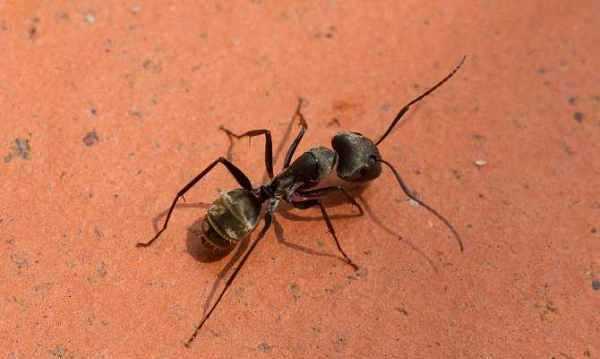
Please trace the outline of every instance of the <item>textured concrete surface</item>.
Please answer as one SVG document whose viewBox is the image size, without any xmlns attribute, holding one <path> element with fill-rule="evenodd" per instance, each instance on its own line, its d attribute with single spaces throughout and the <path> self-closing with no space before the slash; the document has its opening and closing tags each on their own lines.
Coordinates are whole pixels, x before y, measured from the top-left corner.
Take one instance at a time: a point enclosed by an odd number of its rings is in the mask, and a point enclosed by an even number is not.
<svg viewBox="0 0 600 359">
<path fill-rule="evenodd" d="M 0 1 L 0 358 L 304 358 L 600 358 L 600 173 L 599 2 L 595 1 L 253 1 L 25 1 Z M 151 248 L 137 249 L 134 243 L 150 239 L 156 231 L 152 221 L 167 209 L 176 191 L 215 158 L 226 153 L 230 144 L 218 125 L 237 130 L 271 128 L 277 149 L 285 138 L 298 95 L 309 101 L 304 109 L 310 128 L 299 149 L 327 143 L 340 128 L 379 136 L 403 104 L 445 75 L 464 54 L 469 58 L 455 78 L 413 110 L 380 149 L 421 197 L 451 220 L 464 237 L 466 251 L 462 255 L 446 228 L 427 212 L 408 203 L 389 172 L 361 192 L 359 200 L 369 209 L 364 217 L 355 217 L 350 206 L 331 203 L 330 210 L 345 249 L 361 268 L 356 274 L 340 261 L 318 210 L 288 211 L 260 245 L 190 350 L 182 345 L 200 319 L 220 272 L 233 256 L 207 264 L 194 255 L 194 225 L 205 214 L 201 204 L 215 200 L 218 189 L 235 188 L 235 182 L 220 168 L 186 198 L 187 204 L 178 208 L 164 237 Z M 259 183 L 264 173 L 262 139 L 234 142 L 231 157 Z"/>
</svg>

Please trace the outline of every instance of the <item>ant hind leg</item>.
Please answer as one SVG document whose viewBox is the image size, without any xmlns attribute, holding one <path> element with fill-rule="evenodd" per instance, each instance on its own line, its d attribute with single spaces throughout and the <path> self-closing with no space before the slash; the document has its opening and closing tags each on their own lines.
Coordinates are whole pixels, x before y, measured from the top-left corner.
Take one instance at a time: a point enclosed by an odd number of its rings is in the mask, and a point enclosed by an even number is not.
<svg viewBox="0 0 600 359">
<path fill-rule="evenodd" d="M 182 199 L 185 193 L 186 193 L 219 163 L 224 165 L 234 177 L 241 187 L 247 190 L 252 190 L 252 186 L 250 181 L 246 175 L 236 166 L 225 158 L 221 157 L 211 163 L 208 167 L 195 177 L 177 193 L 169 209 L 163 226 L 150 241 L 137 243 L 136 247 L 147 247 L 151 245 L 166 229 L 173 211 L 180 197 Z"/>
</svg>

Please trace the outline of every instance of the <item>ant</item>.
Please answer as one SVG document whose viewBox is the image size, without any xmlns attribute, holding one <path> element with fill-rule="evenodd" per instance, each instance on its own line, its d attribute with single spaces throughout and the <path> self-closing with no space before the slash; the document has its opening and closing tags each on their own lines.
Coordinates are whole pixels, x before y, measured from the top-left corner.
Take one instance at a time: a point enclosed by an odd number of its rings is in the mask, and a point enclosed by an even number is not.
<svg viewBox="0 0 600 359">
<path fill-rule="evenodd" d="M 290 146 L 285 157 L 282 171 L 275 176 L 273 170 L 272 138 L 269 130 L 263 129 L 252 130 L 239 135 L 221 127 L 227 134 L 236 138 L 265 136 L 265 165 L 270 181 L 258 187 L 253 187 L 247 176 L 235 165 L 224 157 L 219 157 L 195 177 L 177 193 L 169 209 L 163 226 L 149 242 L 137 243 L 138 248 L 150 246 L 166 229 L 173 211 L 178 201 L 195 185 L 218 164 L 224 165 L 241 187 L 227 192 L 221 192 L 220 197 L 211 204 L 202 223 L 202 244 L 211 249 L 225 251 L 231 249 L 254 230 L 261 217 L 261 210 L 265 207 L 264 216 L 264 225 L 259 235 L 246 252 L 225 285 L 217 299 L 184 345 L 188 348 L 213 312 L 249 257 L 272 224 L 273 216 L 282 200 L 299 209 L 319 207 L 327 227 L 333 238 L 339 251 L 349 265 L 356 271 L 359 267 L 350 259 L 341 246 L 328 214 L 321 201 L 323 197 L 335 192 L 340 193 L 363 214 L 362 208 L 342 186 L 331 186 L 313 189 L 334 170 L 339 178 L 348 182 L 364 183 L 379 177 L 382 171 L 382 163 L 391 170 L 405 195 L 428 210 L 445 224 L 454 235 L 462 252 L 464 248 L 460 236 L 448 220 L 413 194 L 409 189 L 393 166 L 382 158 L 377 147 L 390 133 L 410 107 L 430 94 L 451 78 L 459 69 L 465 61 L 464 56 L 457 66 L 444 78 L 428 90 L 405 105 L 399 112 L 383 135 L 375 142 L 357 132 L 339 132 L 332 139 L 333 150 L 325 147 L 317 147 L 309 149 L 292 162 L 293 155 L 304 135 L 308 126 L 301 112 L 302 99 L 299 100 L 294 117 L 299 119 L 300 130 Z"/>
</svg>

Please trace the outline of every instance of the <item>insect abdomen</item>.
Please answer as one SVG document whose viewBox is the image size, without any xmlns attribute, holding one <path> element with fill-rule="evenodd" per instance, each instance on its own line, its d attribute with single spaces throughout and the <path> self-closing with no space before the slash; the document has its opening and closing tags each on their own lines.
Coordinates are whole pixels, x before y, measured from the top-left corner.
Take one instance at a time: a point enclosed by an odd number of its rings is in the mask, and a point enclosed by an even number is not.
<svg viewBox="0 0 600 359">
<path fill-rule="evenodd" d="M 259 217 L 261 207 L 260 203 L 254 194 L 244 189 L 236 189 L 228 192 L 222 192 L 219 198 L 215 200 L 208 210 L 202 226 L 203 234 L 203 242 L 219 249 L 226 249 L 232 247 L 249 234 L 256 226 L 257 221 Z"/>
</svg>

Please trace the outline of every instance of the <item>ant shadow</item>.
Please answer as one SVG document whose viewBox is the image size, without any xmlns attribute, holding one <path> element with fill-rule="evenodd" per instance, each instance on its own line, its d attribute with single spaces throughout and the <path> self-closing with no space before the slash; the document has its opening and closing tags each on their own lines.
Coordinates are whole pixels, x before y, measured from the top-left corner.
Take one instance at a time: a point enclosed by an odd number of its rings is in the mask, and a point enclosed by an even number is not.
<svg viewBox="0 0 600 359">
<path fill-rule="evenodd" d="M 251 235 L 241 240 L 237 246 L 232 246 L 226 249 L 219 249 L 206 245 L 202 239 L 204 215 L 192 223 L 187 230 L 186 248 L 188 253 L 199 262 L 208 263 L 219 261 L 234 252 L 232 256 L 225 265 L 219 272 L 206 300 L 204 306 L 204 314 L 206 314 L 217 292 L 217 290 L 232 268 L 239 260 L 249 247 Z M 322 219 L 322 217 L 307 218 L 288 212 L 294 208 L 288 205 L 282 204 L 279 211 L 273 217 L 273 228 L 278 243 L 295 250 L 311 255 L 322 257 L 336 258 L 346 263 L 344 258 L 328 253 L 315 250 L 305 246 L 290 242 L 285 239 L 284 231 L 281 225 L 277 220 L 277 215 L 281 215 L 286 219 L 298 221 L 309 221 Z M 212 204 L 203 202 L 196 202 L 194 203 L 181 203 L 176 205 L 174 209 L 195 209 L 199 208 L 206 209 Z M 159 229 L 158 223 L 167 215 L 168 210 L 165 210 L 158 215 L 153 220 L 153 227 L 157 233 Z M 329 216 L 332 220 L 336 219 L 358 217 L 362 214 L 343 214 Z M 338 204 L 348 204 L 343 197 L 344 201 L 340 200 Z"/>
<path fill-rule="evenodd" d="M 371 207 L 361 194 L 366 188 L 366 186 L 352 188 L 348 191 L 360 204 L 365 212 L 375 225 L 379 227 L 385 232 L 397 238 L 400 243 L 407 246 L 425 260 L 435 273 L 439 273 L 439 270 L 434 261 L 411 241 L 404 239 L 402 235 L 384 223 L 376 216 Z M 300 216 L 287 211 L 278 212 L 278 214 L 289 220 L 296 221 L 324 221 L 322 216 Z M 327 200 L 323 202 L 327 208 L 336 207 L 342 205 L 348 205 L 347 199 L 341 195 L 335 194 L 327 198 Z M 343 218 L 361 217 L 361 214 L 352 214 L 348 215 L 334 215 L 330 216 L 331 220 Z M 293 248 L 293 244 L 287 245 Z"/>
<path fill-rule="evenodd" d="M 226 278 L 231 269 L 239 260 L 249 247 L 251 235 L 243 238 L 237 246 L 233 246 L 224 250 L 218 250 L 208 246 L 204 245 L 201 239 L 202 231 L 202 223 L 205 218 L 199 218 L 188 228 L 187 241 L 186 239 L 187 252 L 197 260 L 204 263 L 213 262 L 220 260 L 234 252 L 223 268 L 219 271 L 205 302 L 203 310 L 205 315 L 207 313 L 219 287 Z M 285 239 L 284 229 L 277 219 L 278 214 L 290 220 L 305 220 L 306 218 L 289 212 L 292 207 L 285 206 L 273 216 L 273 229 L 278 243 L 292 249 L 311 255 L 321 257 L 337 258 L 346 264 L 345 259 L 336 255 L 320 251 L 298 244 L 290 242 Z M 347 218 L 360 216 L 360 214 L 351 214 L 349 215 L 337 215 L 329 217 L 332 219 Z M 206 204 L 202 203 L 201 206 L 186 206 L 187 208 L 200 207 L 205 207 Z"/>
<path fill-rule="evenodd" d="M 233 256 L 229 259 L 223 268 L 219 271 L 205 302 L 203 310 L 207 313 L 218 289 L 233 267 L 247 250 L 250 243 L 251 236 L 244 237 L 237 246 L 232 246 L 226 249 L 217 249 L 211 246 L 207 246 L 201 238 L 203 233 L 202 227 L 204 216 L 195 221 L 188 227 L 186 245 L 188 253 L 197 260 L 204 263 L 209 263 L 219 261 L 234 252 Z M 291 206 L 284 204 L 273 218 L 273 228 L 278 243 L 292 249 L 314 256 L 336 258 L 346 263 L 343 258 L 333 254 L 320 251 L 286 240 L 283 227 L 277 219 L 278 214 L 290 221 L 324 221 L 322 216 L 303 216 L 290 212 Z M 372 219 L 374 223 L 388 233 L 398 238 L 400 243 L 404 244 L 417 253 L 433 268 L 434 272 L 439 273 L 438 267 L 423 251 L 394 231 L 375 216 L 372 209 L 362 196 L 363 187 L 350 192 L 360 202 L 366 214 Z M 349 205 L 346 198 L 342 196 L 333 195 L 328 197 L 327 208 L 336 207 L 342 205 Z M 197 208 L 207 209 L 211 204 L 202 202 L 177 204 L 176 208 L 192 209 Z M 363 215 L 359 213 L 352 214 L 338 214 L 330 216 L 331 220 L 359 217 Z M 158 230 L 158 222 L 169 213 L 167 209 L 161 213 L 153 220 L 154 228 Z"/>
<path fill-rule="evenodd" d="M 375 216 L 372 209 L 366 200 L 360 194 L 356 196 L 365 211 L 376 225 L 389 234 L 397 237 L 399 242 L 407 246 L 421 256 L 432 268 L 435 273 L 439 273 L 438 268 L 432 259 L 413 243 L 409 240 L 405 240 L 402 236 L 382 222 L 377 216 Z"/>
</svg>

